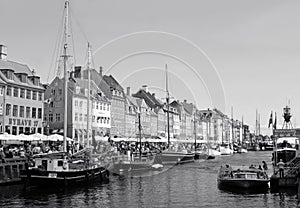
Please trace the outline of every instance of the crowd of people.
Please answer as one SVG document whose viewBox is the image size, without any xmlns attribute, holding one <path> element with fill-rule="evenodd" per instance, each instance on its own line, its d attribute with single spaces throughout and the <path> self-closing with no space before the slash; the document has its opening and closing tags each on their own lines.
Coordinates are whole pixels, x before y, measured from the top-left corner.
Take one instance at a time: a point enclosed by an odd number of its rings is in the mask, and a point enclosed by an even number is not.
<svg viewBox="0 0 300 208">
<path fill-rule="evenodd" d="M 29 158 L 36 154 L 49 153 L 59 152 L 63 151 L 63 143 L 58 141 L 56 142 L 40 142 L 34 143 L 28 142 L 24 142 L 24 144 L 14 145 L 7 145 L 1 144 L 0 147 L 0 161 L 5 163 L 5 159 L 12 158 Z M 79 150 L 83 149 L 83 146 L 78 144 L 79 143 L 68 142 L 67 148 L 67 152 L 71 154 L 72 154 L 79 151 Z"/>
</svg>

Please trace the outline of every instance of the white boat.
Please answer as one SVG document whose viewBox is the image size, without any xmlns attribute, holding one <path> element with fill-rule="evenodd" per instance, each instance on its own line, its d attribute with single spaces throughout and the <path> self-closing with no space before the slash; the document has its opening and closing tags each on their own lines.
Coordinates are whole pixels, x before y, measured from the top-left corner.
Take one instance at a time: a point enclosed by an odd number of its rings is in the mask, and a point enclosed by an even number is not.
<svg viewBox="0 0 300 208">
<path fill-rule="evenodd" d="M 220 146 L 220 154 L 223 155 L 230 155 L 234 153 L 234 151 L 229 147 L 231 146 L 227 145 L 225 146 Z"/>
</svg>

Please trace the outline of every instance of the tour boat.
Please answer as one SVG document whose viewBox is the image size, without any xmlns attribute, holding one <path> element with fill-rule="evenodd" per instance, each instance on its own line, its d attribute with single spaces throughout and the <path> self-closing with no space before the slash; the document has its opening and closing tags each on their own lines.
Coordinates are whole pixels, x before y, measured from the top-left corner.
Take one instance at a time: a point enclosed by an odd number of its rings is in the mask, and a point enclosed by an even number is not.
<svg viewBox="0 0 300 208">
<path fill-rule="evenodd" d="M 268 187 L 269 179 L 267 173 L 261 170 L 257 169 L 239 169 L 229 170 L 225 168 L 227 167 L 221 167 L 219 171 L 218 177 L 217 180 L 219 189 L 235 189 L 233 188 L 240 189 L 257 189 L 255 190 L 262 189 L 267 189 Z"/>
<path fill-rule="evenodd" d="M 112 158 L 112 164 L 110 167 L 110 171 L 117 174 L 122 174 L 130 172 L 134 172 L 147 171 L 155 169 L 159 169 L 163 167 L 163 166 L 160 161 L 156 160 L 154 155 L 144 155 L 143 156 L 141 147 L 142 145 L 142 136 L 141 134 L 142 130 L 141 119 L 141 115 L 139 111 L 138 114 L 138 118 L 139 140 L 139 146 L 140 148 L 138 153 L 134 153 L 128 150 L 127 155 L 125 155 L 117 156 Z"/>
<path fill-rule="evenodd" d="M 69 80 L 67 67 L 68 59 L 68 43 L 69 31 L 68 27 L 69 1 L 65 1 L 64 10 L 65 17 L 64 20 L 64 35 L 63 54 L 64 72 L 64 128 L 63 151 L 61 152 L 35 155 L 33 158 L 34 166 L 30 167 L 27 166 L 25 170 L 20 172 L 20 178 L 28 184 L 44 186 L 47 182 L 48 186 L 68 186 L 76 184 L 76 182 L 88 182 L 94 180 L 107 180 L 109 173 L 96 159 L 92 158 L 91 153 L 92 150 L 89 149 L 89 133 L 87 137 L 87 148 L 70 156 L 67 152 L 67 132 L 68 96 L 68 80 Z M 87 66 L 89 86 L 88 92 L 90 92 L 90 77 L 91 51 L 90 43 L 88 46 L 88 66 Z M 90 132 L 89 117 L 90 113 L 89 111 L 90 93 L 88 93 L 87 116 L 88 114 L 87 123 L 87 131 Z"/>
<path fill-rule="evenodd" d="M 189 152 L 189 151 L 185 149 L 179 150 L 174 149 L 176 148 L 171 148 L 170 145 L 170 123 L 169 114 L 170 109 L 169 102 L 170 98 L 168 88 L 168 77 L 167 64 L 165 65 L 166 73 L 166 104 L 167 110 L 166 108 L 167 118 L 167 131 L 168 145 L 168 149 L 164 150 L 159 154 L 156 155 L 156 160 L 158 160 L 162 162 L 162 164 L 171 165 L 181 164 L 185 163 L 194 162 L 195 154 L 196 153 Z"/>
<path fill-rule="evenodd" d="M 74 185 L 78 183 L 87 183 L 93 181 L 108 181 L 109 174 L 107 170 L 97 162 L 93 161 L 86 149 L 81 153 L 85 154 L 83 158 L 73 157 L 65 152 L 61 152 L 44 154 L 38 154 L 33 157 L 34 165 L 33 167 L 28 167 L 20 172 L 20 178 L 24 181 L 26 185 L 32 185 L 45 186 L 46 183 L 47 186 L 56 187 L 70 186 Z"/>
</svg>

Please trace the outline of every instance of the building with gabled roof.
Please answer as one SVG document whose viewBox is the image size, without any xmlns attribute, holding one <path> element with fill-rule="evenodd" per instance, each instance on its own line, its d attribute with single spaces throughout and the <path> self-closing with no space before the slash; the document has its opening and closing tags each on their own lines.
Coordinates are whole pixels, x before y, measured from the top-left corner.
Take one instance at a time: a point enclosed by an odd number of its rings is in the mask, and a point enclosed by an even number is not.
<svg viewBox="0 0 300 208">
<path fill-rule="evenodd" d="M 45 90 L 40 81 L 40 77 L 36 75 L 35 71 L 30 69 L 27 65 L 13 61 L 7 60 L 7 47 L 3 45 L 0 45 L 0 114 L 0 133 L 6 132 L 7 133 L 16 135 L 21 134 L 43 133 L 43 128 L 44 124 L 43 122 L 44 94 Z"/>
<path fill-rule="evenodd" d="M 98 86 L 92 79 L 90 82 L 90 113 L 87 112 L 88 96 L 88 80 L 78 74 L 68 82 L 68 96 L 67 136 L 74 139 L 74 141 L 84 145 L 87 141 L 87 119 L 90 118 L 90 135 L 94 138 L 97 136 L 103 137 L 104 136 L 110 136 L 111 120 L 111 103 L 109 98 Z M 45 121 L 49 124 L 50 133 L 63 133 L 64 107 L 64 80 L 56 77 L 47 88 L 45 95 L 48 104 L 45 110 Z"/>
</svg>

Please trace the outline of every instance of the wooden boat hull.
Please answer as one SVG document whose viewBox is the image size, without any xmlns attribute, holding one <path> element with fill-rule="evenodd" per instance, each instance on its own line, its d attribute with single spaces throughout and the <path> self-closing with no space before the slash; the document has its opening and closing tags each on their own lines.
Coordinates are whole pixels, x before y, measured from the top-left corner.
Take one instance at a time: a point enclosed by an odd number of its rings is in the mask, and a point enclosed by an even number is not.
<svg viewBox="0 0 300 208">
<path fill-rule="evenodd" d="M 269 180 L 267 179 L 222 179 L 218 178 L 218 187 L 221 189 L 232 188 L 249 189 L 264 188 L 268 188 L 268 184 Z"/>
<path fill-rule="evenodd" d="M 194 162 L 195 154 L 193 153 L 187 153 L 177 152 L 173 152 L 169 151 L 171 152 L 162 152 L 159 156 L 161 161 L 163 165 L 173 165 L 187 163 Z"/>
<path fill-rule="evenodd" d="M 72 186 L 79 183 L 86 183 L 94 181 L 98 181 L 105 182 L 109 180 L 109 174 L 108 170 L 102 167 L 95 167 L 97 168 L 92 168 L 80 170 L 58 171 L 49 171 L 38 169 L 31 169 L 25 170 L 20 172 L 20 176 L 21 180 L 25 182 L 28 185 L 45 186 L 46 183 L 48 187 L 57 187 Z"/>
</svg>

